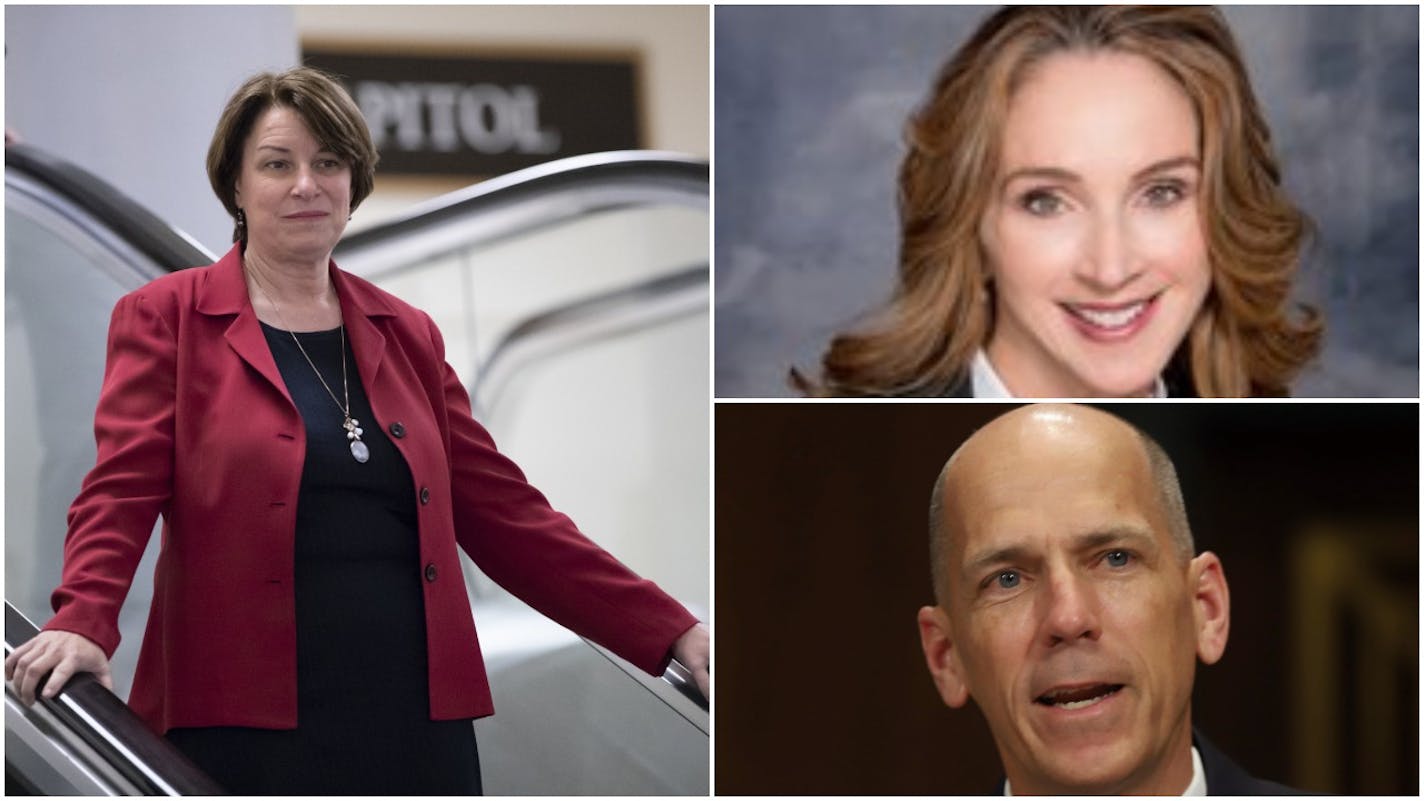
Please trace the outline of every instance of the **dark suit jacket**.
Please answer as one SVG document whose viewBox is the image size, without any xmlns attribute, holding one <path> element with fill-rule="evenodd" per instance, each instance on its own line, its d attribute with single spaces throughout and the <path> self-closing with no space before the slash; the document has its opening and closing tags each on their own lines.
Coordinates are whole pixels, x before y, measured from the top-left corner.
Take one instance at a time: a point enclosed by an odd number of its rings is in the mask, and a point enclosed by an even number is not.
<svg viewBox="0 0 1424 801">
<path fill-rule="evenodd" d="M 98 457 L 71 509 L 61 585 L 52 595 L 56 615 L 44 628 L 78 632 L 112 653 L 119 642 L 118 613 L 157 516 L 165 519 L 153 600 L 129 703 L 155 729 L 216 725 L 290 729 L 297 724 L 294 550 L 297 497 L 305 454 L 305 430 L 249 302 L 239 249 L 235 247 L 216 264 L 167 275 L 120 299 L 112 315 L 105 372 L 95 422 Z M 417 510 L 420 562 L 409 567 L 424 578 L 431 718 L 456 720 L 494 712 L 456 549 L 457 542 L 487 574 L 540 611 L 652 673 L 662 670 L 671 644 L 696 621 L 684 608 L 589 541 L 532 486 L 472 417 L 468 398 L 456 374 L 444 361 L 443 340 L 429 316 L 332 264 L 329 269 L 340 300 L 348 340 L 376 419 L 362 424 L 387 426 L 413 477 L 412 502 Z"/>
<path fill-rule="evenodd" d="M 1182 357 L 1173 357 L 1162 374 L 1168 398 L 1187 397 L 1196 397 L 1189 373 Z M 973 386 L 970 374 L 967 370 L 956 378 L 938 394 L 939 397 L 950 398 L 973 398 Z"/>
<path fill-rule="evenodd" d="M 939 397 L 950 398 L 973 398 L 973 391 L 972 380 L 967 372 L 954 381 L 940 393 Z M 1190 386 L 1174 376 L 1169 372 L 1164 378 L 1168 398 L 1185 397 L 1196 397 L 1192 392 L 1183 390 L 1184 386 Z"/>
<path fill-rule="evenodd" d="M 1302 791 L 1277 783 L 1253 777 L 1214 746 L 1200 731 L 1194 730 L 1193 735 L 1194 744 L 1200 754 L 1206 779 L 1208 795 L 1303 795 Z"/>
<path fill-rule="evenodd" d="M 1201 732 L 1193 729 L 1193 742 L 1201 757 L 1208 795 L 1252 796 L 1257 795 L 1303 795 L 1303 792 L 1277 783 L 1254 778 L 1215 747 Z M 1000 780 L 995 795 L 1003 795 L 1005 781 Z"/>
</svg>

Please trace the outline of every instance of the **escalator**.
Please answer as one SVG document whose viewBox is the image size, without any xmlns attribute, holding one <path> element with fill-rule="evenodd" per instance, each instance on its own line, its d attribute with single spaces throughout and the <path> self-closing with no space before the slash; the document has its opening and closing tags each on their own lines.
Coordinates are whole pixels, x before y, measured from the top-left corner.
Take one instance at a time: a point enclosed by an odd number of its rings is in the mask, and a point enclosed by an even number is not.
<svg viewBox="0 0 1424 801">
<path fill-rule="evenodd" d="M 24 708 L 12 692 L 6 691 L 5 729 L 6 795 L 219 795 L 223 789 L 163 738 L 157 736 L 118 698 L 87 674 L 74 677 L 55 699 L 39 699 L 33 707 Z M 6 656 L 37 633 L 35 625 L 7 602 L 4 651 Z"/>
<path fill-rule="evenodd" d="M 346 236 L 334 255 L 339 264 L 428 311 L 445 333 L 448 358 L 471 392 L 477 415 L 536 484 L 596 541 L 707 618 L 708 312 L 707 164 L 664 154 L 624 153 L 579 157 L 513 174 L 423 204 L 401 219 Z M 212 254 L 94 177 L 27 147 L 11 147 L 6 164 L 6 643 L 23 641 L 24 620 L 48 619 L 48 593 L 58 581 L 66 511 L 93 459 L 92 416 L 102 374 L 108 313 L 119 296 L 166 272 L 213 261 Z M 466 560 L 467 582 L 499 714 L 476 723 L 487 793 L 496 794 L 706 794 L 708 790 L 708 713 L 705 701 L 675 663 L 662 679 L 653 679 L 541 617 L 493 584 Z M 134 765 L 93 768 L 125 749 L 100 750 L 45 705 L 22 710 L 7 688 L 7 790 L 70 794 L 165 794 Z M 119 618 L 124 639 L 138 642 L 151 598 L 154 536 Z M 112 663 L 118 695 L 128 695 L 136 648 L 121 646 Z M 62 695 L 117 698 L 84 676 Z M 589 463 L 582 454 L 620 452 L 617 463 Z M 181 780 L 168 783 L 179 795 L 195 791 Z"/>
</svg>

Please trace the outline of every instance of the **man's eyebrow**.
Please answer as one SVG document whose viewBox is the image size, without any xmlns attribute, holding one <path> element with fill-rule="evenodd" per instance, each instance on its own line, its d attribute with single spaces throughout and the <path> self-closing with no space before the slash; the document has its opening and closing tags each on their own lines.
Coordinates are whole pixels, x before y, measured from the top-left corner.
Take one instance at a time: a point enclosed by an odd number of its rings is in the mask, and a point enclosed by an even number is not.
<svg viewBox="0 0 1424 801">
<path fill-rule="evenodd" d="M 1157 545 L 1156 540 L 1151 531 L 1134 526 L 1125 525 L 1111 527 L 1078 536 L 1074 540 L 1074 549 L 1078 551 L 1087 551 L 1113 544 L 1129 544 L 1142 550 L 1155 551 Z"/>
<path fill-rule="evenodd" d="M 1155 552 L 1157 545 L 1155 538 L 1150 530 L 1130 525 L 1123 525 L 1103 528 L 1073 537 L 1070 545 L 1074 552 L 1088 551 L 1110 545 L 1126 544 L 1147 552 Z M 963 577 L 971 581 L 989 566 L 1001 563 L 1022 562 L 1032 554 L 1029 548 L 1019 543 L 993 549 L 979 554 L 968 560 L 962 570 Z"/>
<path fill-rule="evenodd" d="M 970 581 L 976 578 L 978 574 L 991 565 L 1007 562 L 1021 562 L 1029 555 L 1029 549 L 1021 545 L 1011 545 L 984 552 L 967 561 L 962 570 L 963 576 Z"/>
<path fill-rule="evenodd" d="M 1081 176 L 1074 172 L 1065 168 L 1050 166 L 1029 166 L 1012 171 L 1004 177 L 1002 184 L 1006 186 L 1013 181 L 1024 178 L 1037 178 L 1066 183 L 1074 183 L 1081 182 Z M 1200 169 L 1200 162 L 1196 157 L 1185 155 L 1161 160 L 1153 163 L 1135 172 L 1131 179 L 1134 183 L 1149 175 L 1186 166 Z"/>
</svg>

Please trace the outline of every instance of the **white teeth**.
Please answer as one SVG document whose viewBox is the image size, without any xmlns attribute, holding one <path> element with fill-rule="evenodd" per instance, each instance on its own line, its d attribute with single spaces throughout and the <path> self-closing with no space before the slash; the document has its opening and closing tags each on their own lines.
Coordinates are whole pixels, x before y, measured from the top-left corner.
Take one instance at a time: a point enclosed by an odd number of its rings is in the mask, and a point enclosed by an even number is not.
<svg viewBox="0 0 1424 801">
<path fill-rule="evenodd" d="M 1079 701 L 1073 701 L 1057 703 L 1054 705 L 1068 710 L 1074 710 L 1086 707 L 1096 703 L 1109 695 L 1105 693 L 1104 695 L 1097 696 L 1092 698 Z"/>
<path fill-rule="evenodd" d="M 1140 301 L 1122 308 L 1110 311 L 1102 311 L 1076 306 L 1069 306 L 1070 310 L 1082 319 L 1098 327 L 1105 328 L 1121 328 L 1136 319 L 1146 309 L 1147 301 Z"/>
</svg>

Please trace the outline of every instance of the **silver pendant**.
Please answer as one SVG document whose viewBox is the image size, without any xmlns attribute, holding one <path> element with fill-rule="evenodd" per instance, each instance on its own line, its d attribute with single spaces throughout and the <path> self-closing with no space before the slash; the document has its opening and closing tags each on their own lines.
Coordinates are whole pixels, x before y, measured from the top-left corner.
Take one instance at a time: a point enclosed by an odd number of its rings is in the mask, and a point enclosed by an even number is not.
<svg viewBox="0 0 1424 801">
<path fill-rule="evenodd" d="M 369 450 L 366 444 L 361 441 L 360 437 L 364 430 L 359 427 L 359 421 L 352 418 L 347 417 L 343 424 L 350 442 L 350 449 L 355 460 L 359 463 L 366 463 L 369 458 Z"/>
</svg>

